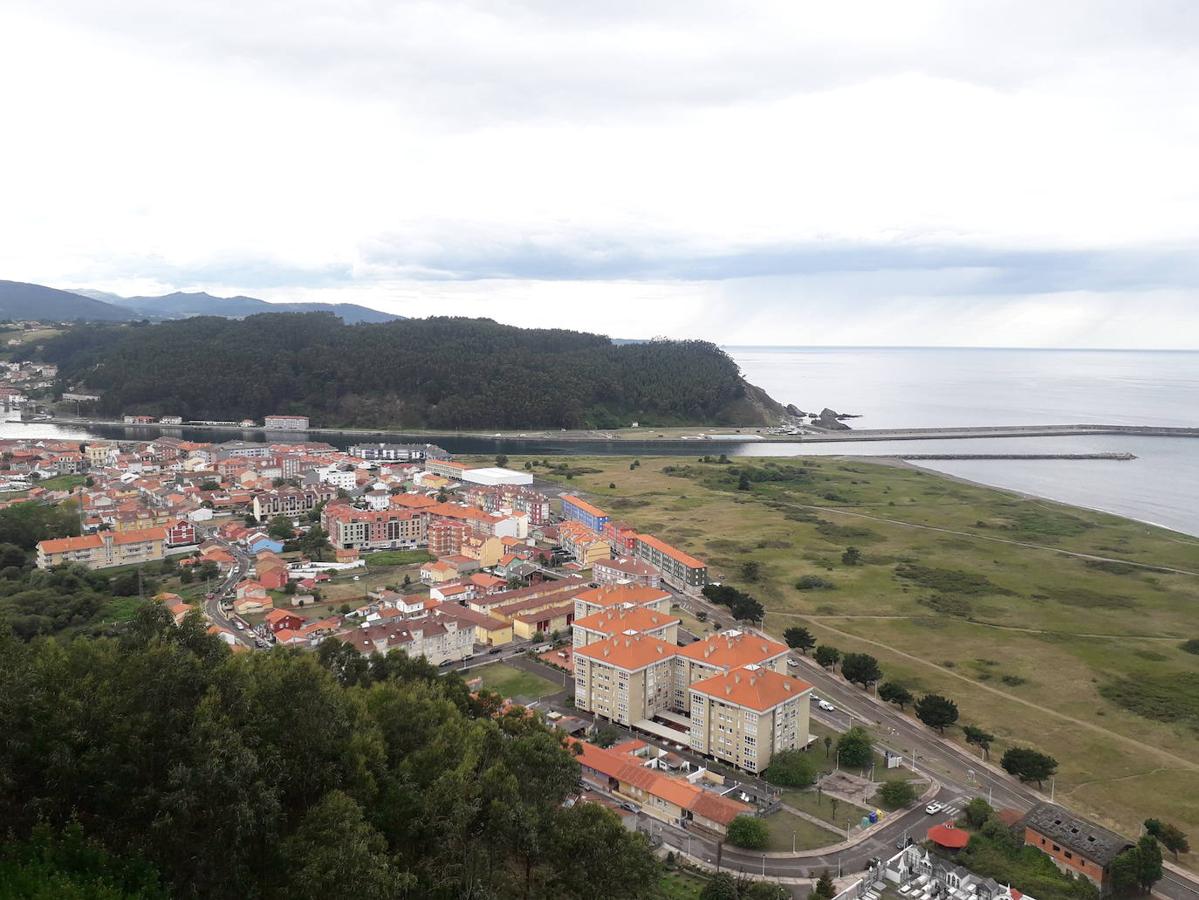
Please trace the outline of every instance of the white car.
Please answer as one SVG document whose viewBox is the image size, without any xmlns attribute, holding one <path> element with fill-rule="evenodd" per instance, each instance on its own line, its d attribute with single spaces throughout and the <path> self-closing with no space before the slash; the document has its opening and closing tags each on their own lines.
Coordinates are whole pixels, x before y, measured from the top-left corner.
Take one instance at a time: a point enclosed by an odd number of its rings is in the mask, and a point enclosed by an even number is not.
<svg viewBox="0 0 1199 900">
<path fill-rule="evenodd" d="M 787 660 L 787 665 L 790 667 L 799 667 L 799 662 L 793 658 Z"/>
<path fill-rule="evenodd" d="M 927 815 L 934 815 L 940 812 L 945 808 L 943 804 L 937 801 L 934 801 L 924 808 Z"/>
<path fill-rule="evenodd" d="M 835 706 L 825 700 L 818 700 L 818 707 L 822 710 L 829 712 L 835 711 Z"/>
</svg>

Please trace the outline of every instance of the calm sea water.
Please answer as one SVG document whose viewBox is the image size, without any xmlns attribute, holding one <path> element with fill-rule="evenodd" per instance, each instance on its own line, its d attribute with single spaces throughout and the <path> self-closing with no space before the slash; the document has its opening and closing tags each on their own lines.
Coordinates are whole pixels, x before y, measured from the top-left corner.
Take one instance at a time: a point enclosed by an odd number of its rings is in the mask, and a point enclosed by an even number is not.
<svg viewBox="0 0 1199 900">
<path fill-rule="evenodd" d="M 748 378 L 782 402 L 817 411 L 826 406 L 863 416 L 851 422 L 855 427 L 874 427 L 1092 423 L 1199 426 L 1199 352 L 1068 351 L 726 347 Z M 872 442 L 827 444 L 708 442 L 684 445 L 606 441 L 521 443 L 475 438 L 439 438 L 438 443 L 455 453 L 685 455 L 714 451 L 750 455 L 873 455 L 929 453 L 1065 453 L 1127 451 L 1138 455 L 1135 461 L 954 461 L 922 463 L 925 467 L 975 481 L 1113 513 L 1199 536 L 1199 439 L 1088 435 L 1070 437 Z M 55 437 L 149 439 L 156 433 L 144 429 L 63 427 L 44 423 L 0 422 L 0 437 Z M 178 430 L 174 433 L 197 440 L 264 439 L 263 433 Z M 369 437 L 320 435 L 316 438 L 343 447 Z"/>
<path fill-rule="evenodd" d="M 807 412 L 829 407 L 839 412 L 861 414 L 849 424 L 862 428 L 1089 423 L 1199 427 L 1199 352 L 864 348 L 728 348 L 748 379 L 782 402 L 792 402 Z M 921 463 L 930 468 L 967 479 L 1116 513 L 1199 536 L 1199 439 L 1102 436 L 840 445 L 820 451 L 848 453 L 931 452 L 1012 453 L 1130 451 L 1139 457 L 1134 461 L 953 461 Z"/>
</svg>

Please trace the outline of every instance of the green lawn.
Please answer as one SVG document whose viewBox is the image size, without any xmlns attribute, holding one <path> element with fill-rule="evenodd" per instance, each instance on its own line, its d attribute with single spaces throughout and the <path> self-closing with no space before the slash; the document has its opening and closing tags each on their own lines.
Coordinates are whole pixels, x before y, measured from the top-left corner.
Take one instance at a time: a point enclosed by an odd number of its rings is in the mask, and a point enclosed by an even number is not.
<svg viewBox="0 0 1199 900">
<path fill-rule="evenodd" d="M 794 846 L 796 850 L 814 849 L 834 844 L 844 839 L 844 834 L 820 826 L 808 820 L 784 811 L 779 811 L 763 817 L 762 821 L 767 825 L 770 835 L 766 850 L 780 852 L 792 850 L 794 837 Z"/>
<path fill-rule="evenodd" d="M 665 874 L 662 878 L 659 886 L 663 896 L 669 900 L 698 900 L 708 880 L 687 872 L 672 871 Z"/>
<path fill-rule="evenodd" d="M 527 700 L 535 700 L 544 695 L 555 693 L 563 688 L 561 684 L 503 663 L 496 663 L 471 670 L 467 674 L 468 678 L 479 677 L 483 678 L 483 687 L 501 694 L 507 698 L 523 698 Z"/>
<path fill-rule="evenodd" d="M 832 798 L 818 794 L 813 788 L 808 790 L 783 790 L 782 797 L 784 803 L 827 822 L 844 831 L 847 825 L 858 825 L 862 817 L 868 813 L 866 809 L 842 799 L 837 799 L 835 817 L 833 812 L 834 804 Z"/>
<path fill-rule="evenodd" d="M 391 550 L 364 554 L 363 558 L 369 568 L 391 567 L 423 564 L 434 559 L 429 553 L 423 550 Z"/>
<path fill-rule="evenodd" d="M 36 482 L 35 486 L 41 487 L 51 491 L 69 490 L 85 482 L 85 476 L 79 475 L 64 474 L 56 476 Z"/>
<path fill-rule="evenodd" d="M 1182 641 L 1199 636 L 1194 608 L 1199 576 L 1069 556 L 1060 551 L 1199 572 L 1199 539 L 1110 515 L 960 482 L 914 468 L 854 458 L 736 458 L 728 465 L 696 462 L 696 458 L 643 456 L 631 471 L 632 457 L 555 458 L 582 470 L 568 484 L 613 515 L 707 560 L 711 579 L 745 588 L 765 605 L 767 630 L 778 637 L 789 625 L 804 625 L 824 644 L 877 657 L 886 679 L 900 681 L 914 693 L 941 692 L 958 703 L 961 723 L 975 724 L 997 735 L 990 754 L 995 762 L 1009 746 L 1034 746 L 1060 761 L 1055 791 L 1064 801 L 1109 826 L 1133 836 L 1150 816 L 1174 822 L 1194 835 L 1199 827 L 1199 722 L 1166 720 L 1157 707 L 1111 684 L 1173 685 L 1192 696 L 1199 688 L 1199 656 L 1181 651 Z M 833 589 L 799 590 L 795 584 L 807 574 L 831 581 Z M 849 545 L 861 550 L 861 565 L 845 565 L 841 556 Z M 754 582 L 745 581 L 741 565 L 752 560 L 761 572 Z M 537 476 L 567 484 L 555 471 L 537 467 Z M 875 768 L 880 781 L 909 774 Z M 944 736 L 964 745 L 961 728 L 953 727 Z M 736 490 L 742 472 L 750 476 L 751 490 Z M 1183 864 L 1199 867 L 1199 853 L 1182 859 Z M 529 457 L 512 456 L 510 465 L 520 468 Z"/>
<path fill-rule="evenodd" d="M 131 620 L 139 608 L 148 602 L 133 595 L 133 597 L 114 597 L 106 602 L 100 621 L 107 623 L 123 622 Z"/>
</svg>

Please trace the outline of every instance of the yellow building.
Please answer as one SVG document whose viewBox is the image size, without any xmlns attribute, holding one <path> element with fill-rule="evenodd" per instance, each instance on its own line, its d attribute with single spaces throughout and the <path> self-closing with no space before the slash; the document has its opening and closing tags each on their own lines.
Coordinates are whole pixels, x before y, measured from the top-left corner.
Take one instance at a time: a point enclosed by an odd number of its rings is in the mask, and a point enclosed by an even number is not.
<svg viewBox="0 0 1199 900">
<path fill-rule="evenodd" d="M 100 569 L 160 560 L 165 557 L 165 528 L 156 527 L 135 531 L 117 532 L 107 531 L 81 536 L 44 540 L 37 544 L 37 567 L 44 569 L 66 563 L 75 563 L 91 569 Z"/>
<path fill-rule="evenodd" d="M 531 639 L 538 633 L 549 635 L 555 632 L 563 633 L 570 629 L 573 618 L 573 602 L 567 602 L 547 607 L 535 612 L 526 612 L 512 616 L 511 621 L 513 634 L 516 638 Z"/>
<path fill-rule="evenodd" d="M 758 665 L 749 665 L 690 685 L 690 748 L 697 753 L 713 757 L 750 772 L 758 772 L 767 768 L 773 755 L 784 750 L 801 749 L 807 746 L 809 739 L 811 684 Z"/>
<path fill-rule="evenodd" d="M 499 538 L 492 536 L 482 536 L 468 535 L 463 540 L 460 551 L 462 555 L 478 561 L 480 568 L 489 569 L 497 566 L 505 552 L 503 541 Z"/>
</svg>

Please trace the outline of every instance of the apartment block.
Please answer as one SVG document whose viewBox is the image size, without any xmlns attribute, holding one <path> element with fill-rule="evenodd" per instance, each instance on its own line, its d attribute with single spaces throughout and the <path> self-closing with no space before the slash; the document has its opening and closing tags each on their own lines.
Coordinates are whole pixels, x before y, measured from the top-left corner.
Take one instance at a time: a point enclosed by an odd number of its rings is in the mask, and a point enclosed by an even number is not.
<svg viewBox="0 0 1199 900">
<path fill-rule="evenodd" d="M 613 585 L 589 589 L 577 595 L 575 599 L 576 607 L 575 618 L 579 619 L 597 612 L 627 606 L 644 607 L 667 614 L 671 608 L 672 596 L 664 590 L 634 585 Z"/>
<path fill-rule="evenodd" d="M 573 655 L 575 674 L 575 705 L 580 709 L 591 712 L 627 726 L 669 710 L 672 698 L 674 657 L 678 647 L 650 636 L 632 632 L 577 648 Z"/>
<path fill-rule="evenodd" d="M 618 607 L 591 614 L 573 623 L 573 643 L 576 648 L 586 646 L 630 631 L 645 634 L 671 644 L 676 644 L 678 629 L 681 620 L 676 617 L 643 607 Z"/>
<path fill-rule="evenodd" d="M 562 507 L 562 515 L 565 520 L 579 522 L 594 532 L 601 533 L 608 522 L 610 517 L 607 513 L 582 499 L 572 495 L 562 495 L 561 499 Z"/>
<path fill-rule="evenodd" d="M 425 517 L 410 510 L 399 509 L 363 510 L 346 505 L 331 505 L 324 508 L 321 515 L 322 525 L 328 534 L 330 542 L 335 548 L 365 550 L 403 548 L 413 548 L 426 543 Z"/>
<path fill-rule="evenodd" d="M 91 569 L 97 569 L 162 560 L 165 555 L 166 528 L 161 527 L 120 532 L 108 531 L 87 535 L 40 541 L 37 545 L 37 567 L 43 569 L 66 563 L 75 563 Z"/>
<path fill-rule="evenodd" d="M 811 684 L 757 665 L 749 665 L 693 684 L 689 688 L 690 716 L 689 746 L 694 752 L 715 758 L 747 771 L 756 773 L 766 768 L 775 752 L 805 748 L 809 740 Z"/>
<path fill-rule="evenodd" d="M 679 590 L 695 592 L 701 590 L 708 582 L 708 572 L 706 563 L 650 535 L 638 534 L 636 545 L 636 555 L 640 559 L 657 569 L 661 576 L 663 582 Z"/>
</svg>

